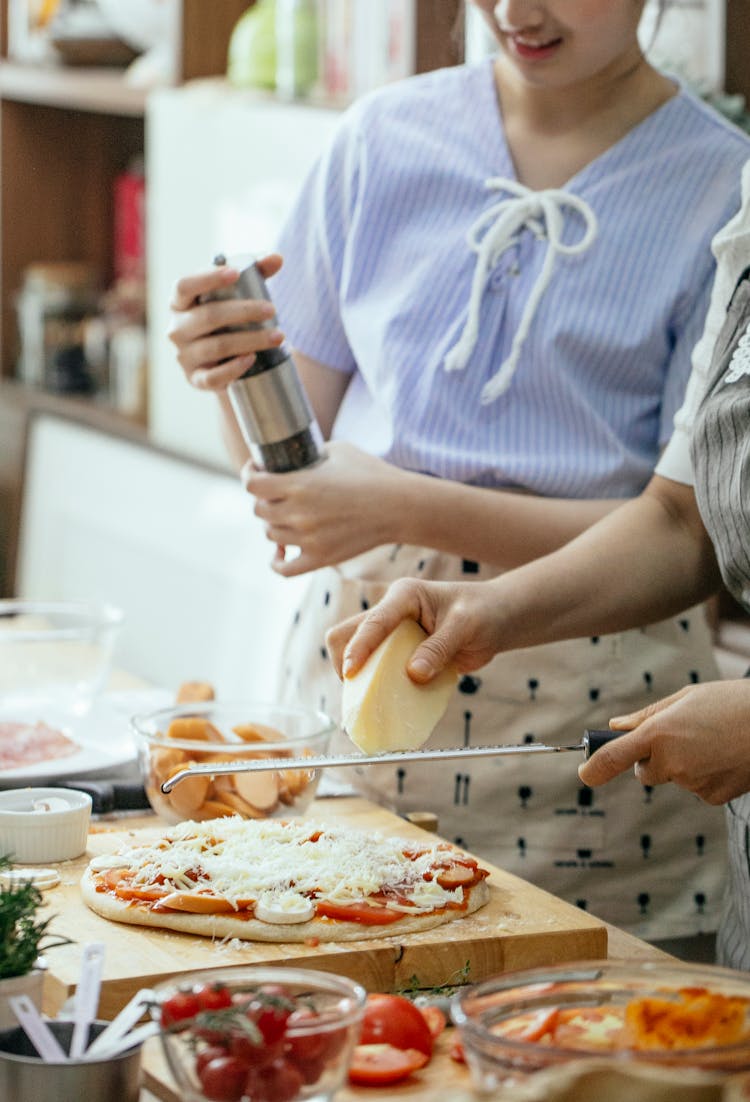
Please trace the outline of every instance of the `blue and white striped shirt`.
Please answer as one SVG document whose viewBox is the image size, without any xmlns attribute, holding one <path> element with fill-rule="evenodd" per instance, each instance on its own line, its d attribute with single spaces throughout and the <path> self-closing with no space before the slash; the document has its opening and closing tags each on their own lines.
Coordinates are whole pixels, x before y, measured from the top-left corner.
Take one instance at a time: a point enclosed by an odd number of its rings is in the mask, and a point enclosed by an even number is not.
<svg viewBox="0 0 750 1102">
<path fill-rule="evenodd" d="M 635 495 L 648 480 L 686 389 L 692 347 L 702 332 L 714 271 L 710 239 L 739 206 L 741 167 L 750 154 L 750 140 L 684 89 L 568 182 L 565 189 L 589 206 L 599 226 L 592 244 L 578 255 L 557 255 L 553 275 L 538 304 L 508 390 L 484 405 L 482 391 L 508 357 L 546 256 L 549 242 L 526 226 L 493 266 L 481 298 L 478 339 L 464 371 L 446 372 L 445 360 L 464 330 L 477 258 L 466 237 L 474 222 L 503 195 L 487 188 L 488 177 L 516 179 L 499 112 L 490 58 L 475 66 L 440 70 L 376 91 L 345 112 L 334 140 L 304 186 L 280 244 L 286 264 L 271 286 L 283 327 L 293 345 L 312 358 L 352 376 L 334 427 L 333 438 L 347 439 L 401 467 L 482 486 L 517 488 L 542 495 L 579 498 Z M 587 230 L 579 213 L 565 208 L 562 241 L 570 246 Z"/>
</svg>

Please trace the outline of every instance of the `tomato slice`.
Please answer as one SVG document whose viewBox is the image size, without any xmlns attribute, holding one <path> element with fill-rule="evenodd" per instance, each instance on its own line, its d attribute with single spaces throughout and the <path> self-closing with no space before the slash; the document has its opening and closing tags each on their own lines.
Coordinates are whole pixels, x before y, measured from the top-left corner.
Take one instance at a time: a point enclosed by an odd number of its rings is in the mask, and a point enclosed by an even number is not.
<svg viewBox="0 0 750 1102">
<path fill-rule="evenodd" d="M 385 907 L 360 903 L 354 903 L 341 907 L 323 900 L 316 903 L 316 915 L 330 918 L 340 921 L 349 921 L 363 924 L 384 925 L 397 921 L 403 917 L 402 913 Z"/>
<path fill-rule="evenodd" d="M 433 1040 L 437 1038 L 447 1026 L 447 1019 L 445 1014 L 439 1007 L 432 1005 L 418 1007 L 430 1031 Z"/>
<path fill-rule="evenodd" d="M 452 1060 L 458 1063 L 465 1064 L 466 1060 L 464 1049 L 460 1038 L 454 1036 L 449 1051 L 449 1055 Z"/>
<path fill-rule="evenodd" d="M 497 1032 L 506 1039 L 530 1043 L 536 1042 L 546 1035 L 555 1036 L 555 1029 L 560 1019 L 560 1009 L 555 1007 L 541 1009 L 532 1013 L 523 1015 L 502 1024 Z"/>
<path fill-rule="evenodd" d="M 429 1057 L 425 1054 L 416 1050 L 408 1049 L 403 1050 L 389 1044 L 368 1044 L 355 1046 L 352 1062 L 349 1069 L 349 1078 L 351 1083 L 356 1085 L 371 1086 L 389 1085 L 406 1078 L 427 1064 Z"/>
</svg>

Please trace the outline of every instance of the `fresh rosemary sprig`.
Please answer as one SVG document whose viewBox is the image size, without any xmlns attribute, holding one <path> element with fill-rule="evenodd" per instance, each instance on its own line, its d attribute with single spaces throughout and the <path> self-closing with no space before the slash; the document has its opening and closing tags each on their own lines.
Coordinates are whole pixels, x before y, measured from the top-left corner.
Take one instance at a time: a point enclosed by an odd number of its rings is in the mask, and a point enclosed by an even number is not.
<svg viewBox="0 0 750 1102">
<path fill-rule="evenodd" d="M 407 987 L 400 989 L 398 993 L 413 999 L 420 997 L 437 997 L 450 995 L 459 987 L 466 985 L 469 981 L 471 969 L 471 963 L 468 959 L 463 966 L 459 969 L 443 984 L 425 989 L 416 973 L 411 976 Z"/>
<path fill-rule="evenodd" d="M 40 953 L 54 947 L 70 943 L 70 939 L 49 934 L 49 926 L 54 916 L 41 920 L 37 918 L 37 913 L 42 904 L 42 894 L 30 879 L 25 881 L 13 878 L 4 884 L 0 884 L 0 979 L 24 975 L 32 970 Z M 11 862 L 8 857 L 0 856 L 0 872 L 11 869 Z"/>
</svg>

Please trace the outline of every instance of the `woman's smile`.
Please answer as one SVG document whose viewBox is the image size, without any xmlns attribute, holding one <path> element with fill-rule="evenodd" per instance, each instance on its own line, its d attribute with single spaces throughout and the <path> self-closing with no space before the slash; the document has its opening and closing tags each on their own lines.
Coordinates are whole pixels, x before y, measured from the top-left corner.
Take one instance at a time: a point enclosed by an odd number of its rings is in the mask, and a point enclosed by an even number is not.
<svg viewBox="0 0 750 1102">
<path fill-rule="evenodd" d="M 508 44 L 516 55 L 524 61 L 544 61 L 551 57 L 557 52 L 563 41 L 561 37 L 541 39 L 537 37 L 534 38 L 516 33 L 507 35 Z"/>
</svg>

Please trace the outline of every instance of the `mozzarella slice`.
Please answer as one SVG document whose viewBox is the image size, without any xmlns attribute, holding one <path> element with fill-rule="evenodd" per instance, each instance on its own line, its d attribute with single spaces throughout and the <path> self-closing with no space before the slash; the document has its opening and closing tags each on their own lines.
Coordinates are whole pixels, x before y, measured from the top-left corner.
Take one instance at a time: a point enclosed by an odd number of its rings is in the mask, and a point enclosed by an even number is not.
<svg viewBox="0 0 750 1102">
<path fill-rule="evenodd" d="M 61 877 L 57 870 L 50 868 L 23 868 L 17 867 L 10 870 L 3 870 L 0 874 L 0 885 L 12 887 L 19 882 L 26 883 L 30 881 L 42 891 L 53 887 L 60 883 Z"/>
<path fill-rule="evenodd" d="M 315 915 L 315 905 L 308 899 L 294 892 L 290 891 L 281 893 L 267 893 L 259 897 L 254 906 L 254 915 L 258 920 L 271 924 L 295 924 L 309 921 Z"/>
<path fill-rule="evenodd" d="M 425 743 L 445 711 L 456 684 L 457 675 L 454 669 L 444 671 L 428 684 L 418 685 L 407 676 L 406 665 L 417 646 L 427 637 L 427 633 L 413 619 L 401 622 L 370 656 L 354 677 L 344 679 L 342 706 L 343 726 L 353 742 L 367 754 L 416 749 Z"/>
</svg>

